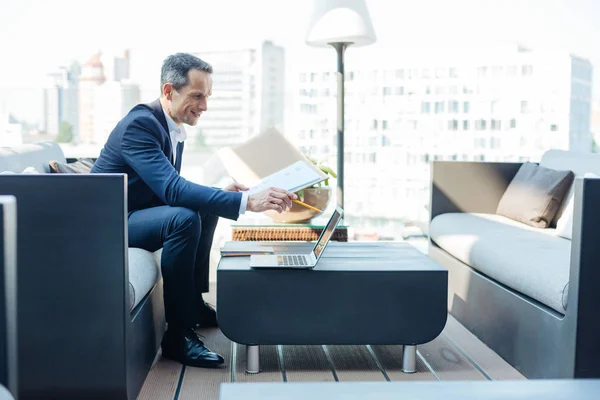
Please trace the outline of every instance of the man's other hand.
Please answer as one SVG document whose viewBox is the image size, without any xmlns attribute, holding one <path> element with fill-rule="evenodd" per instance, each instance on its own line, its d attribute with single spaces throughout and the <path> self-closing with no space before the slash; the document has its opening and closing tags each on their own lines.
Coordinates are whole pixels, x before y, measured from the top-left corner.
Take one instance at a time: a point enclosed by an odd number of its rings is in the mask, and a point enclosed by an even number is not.
<svg viewBox="0 0 600 400">
<path fill-rule="evenodd" d="M 223 190 L 233 192 L 245 191 L 249 189 L 245 186 L 236 182 L 234 182 L 223 189 Z"/>
<path fill-rule="evenodd" d="M 261 192 L 248 196 L 247 210 L 255 212 L 262 212 L 268 210 L 273 210 L 281 213 L 292 207 L 292 199 L 297 199 L 297 195 L 291 192 L 285 190 L 272 187 Z"/>
</svg>

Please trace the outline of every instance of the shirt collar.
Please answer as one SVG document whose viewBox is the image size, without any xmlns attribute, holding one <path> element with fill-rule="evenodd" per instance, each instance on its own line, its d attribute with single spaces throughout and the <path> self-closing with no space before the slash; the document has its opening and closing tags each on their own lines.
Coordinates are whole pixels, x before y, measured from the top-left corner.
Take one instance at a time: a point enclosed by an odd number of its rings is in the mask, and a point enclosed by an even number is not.
<svg viewBox="0 0 600 400">
<path fill-rule="evenodd" d="M 175 138 L 179 142 L 184 142 L 187 138 L 187 132 L 183 126 L 178 126 L 175 122 L 163 108 L 169 131 L 169 134 Z"/>
</svg>

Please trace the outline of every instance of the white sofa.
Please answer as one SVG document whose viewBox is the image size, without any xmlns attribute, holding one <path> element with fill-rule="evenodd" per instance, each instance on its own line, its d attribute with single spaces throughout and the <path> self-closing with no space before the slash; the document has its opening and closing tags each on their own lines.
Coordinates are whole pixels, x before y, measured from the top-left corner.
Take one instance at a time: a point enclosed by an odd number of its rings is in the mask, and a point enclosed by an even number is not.
<svg viewBox="0 0 600 400">
<path fill-rule="evenodd" d="M 434 162 L 433 167 L 429 255 L 449 269 L 449 312 L 525 375 L 532 378 L 600 377 L 600 367 L 591 360 L 600 357 L 600 345 L 588 340 L 591 334 L 600 337 L 600 324 L 588 314 L 590 307 L 600 305 L 600 268 L 600 255 L 594 244 L 600 237 L 600 226 L 595 225 L 600 218 L 600 197 L 595 197 L 600 188 L 600 179 L 583 177 L 587 173 L 600 174 L 600 155 L 551 150 L 544 154 L 539 165 L 556 170 L 570 170 L 575 173 L 572 226 L 561 223 L 561 233 L 553 226 L 543 229 L 530 226 L 496 214 L 499 201 L 521 164 L 503 163 Z M 568 221 L 568 193 L 559 213 Z"/>
</svg>

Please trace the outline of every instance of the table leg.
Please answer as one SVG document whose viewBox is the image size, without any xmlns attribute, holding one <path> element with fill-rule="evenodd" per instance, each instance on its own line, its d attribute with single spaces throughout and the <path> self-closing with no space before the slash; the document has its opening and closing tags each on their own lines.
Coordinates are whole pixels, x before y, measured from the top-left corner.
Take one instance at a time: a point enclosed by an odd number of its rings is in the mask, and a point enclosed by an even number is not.
<svg viewBox="0 0 600 400">
<path fill-rule="evenodd" d="M 416 345 L 404 345 L 403 348 L 402 371 L 405 373 L 416 373 Z"/>
<path fill-rule="evenodd" d="M 246 345 L 246 353 L 247 361 L 246 372 L 252 374 L 256 374 L 260 372 L 260 360 L 259 345 Z"/>
</svg>

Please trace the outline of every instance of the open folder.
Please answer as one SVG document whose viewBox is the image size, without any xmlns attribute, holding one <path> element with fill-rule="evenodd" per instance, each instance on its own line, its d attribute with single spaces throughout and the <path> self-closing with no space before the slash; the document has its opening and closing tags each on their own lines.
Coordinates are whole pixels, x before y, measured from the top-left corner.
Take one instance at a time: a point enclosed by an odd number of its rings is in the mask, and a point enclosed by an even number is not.
<svg viewBox="0 0 600 400">
<path fill-rule="evenodd" d="M 272 128 L 254 137 L 240 145 L 221 149 L 218 154 L 230 176 L 238 182 L 249 187 L 251 194 L 271 187 L 277 187 L 291 192 L 295 192 L 325 180 L 329 177 L 311 162 L 276 129 Z"/>
<path fill-rule="evenodd" d="M 220 248 L 220 253 L 222 257 L 233 257 L 248 256 L 256 254 L 259 255 L 274 254 L 274 250 L 273 247 L 265 245 L 260 242 L 248 242 L 245 241 L 241 242 L 226 242 L 224 246 Z"/>
</svg>

